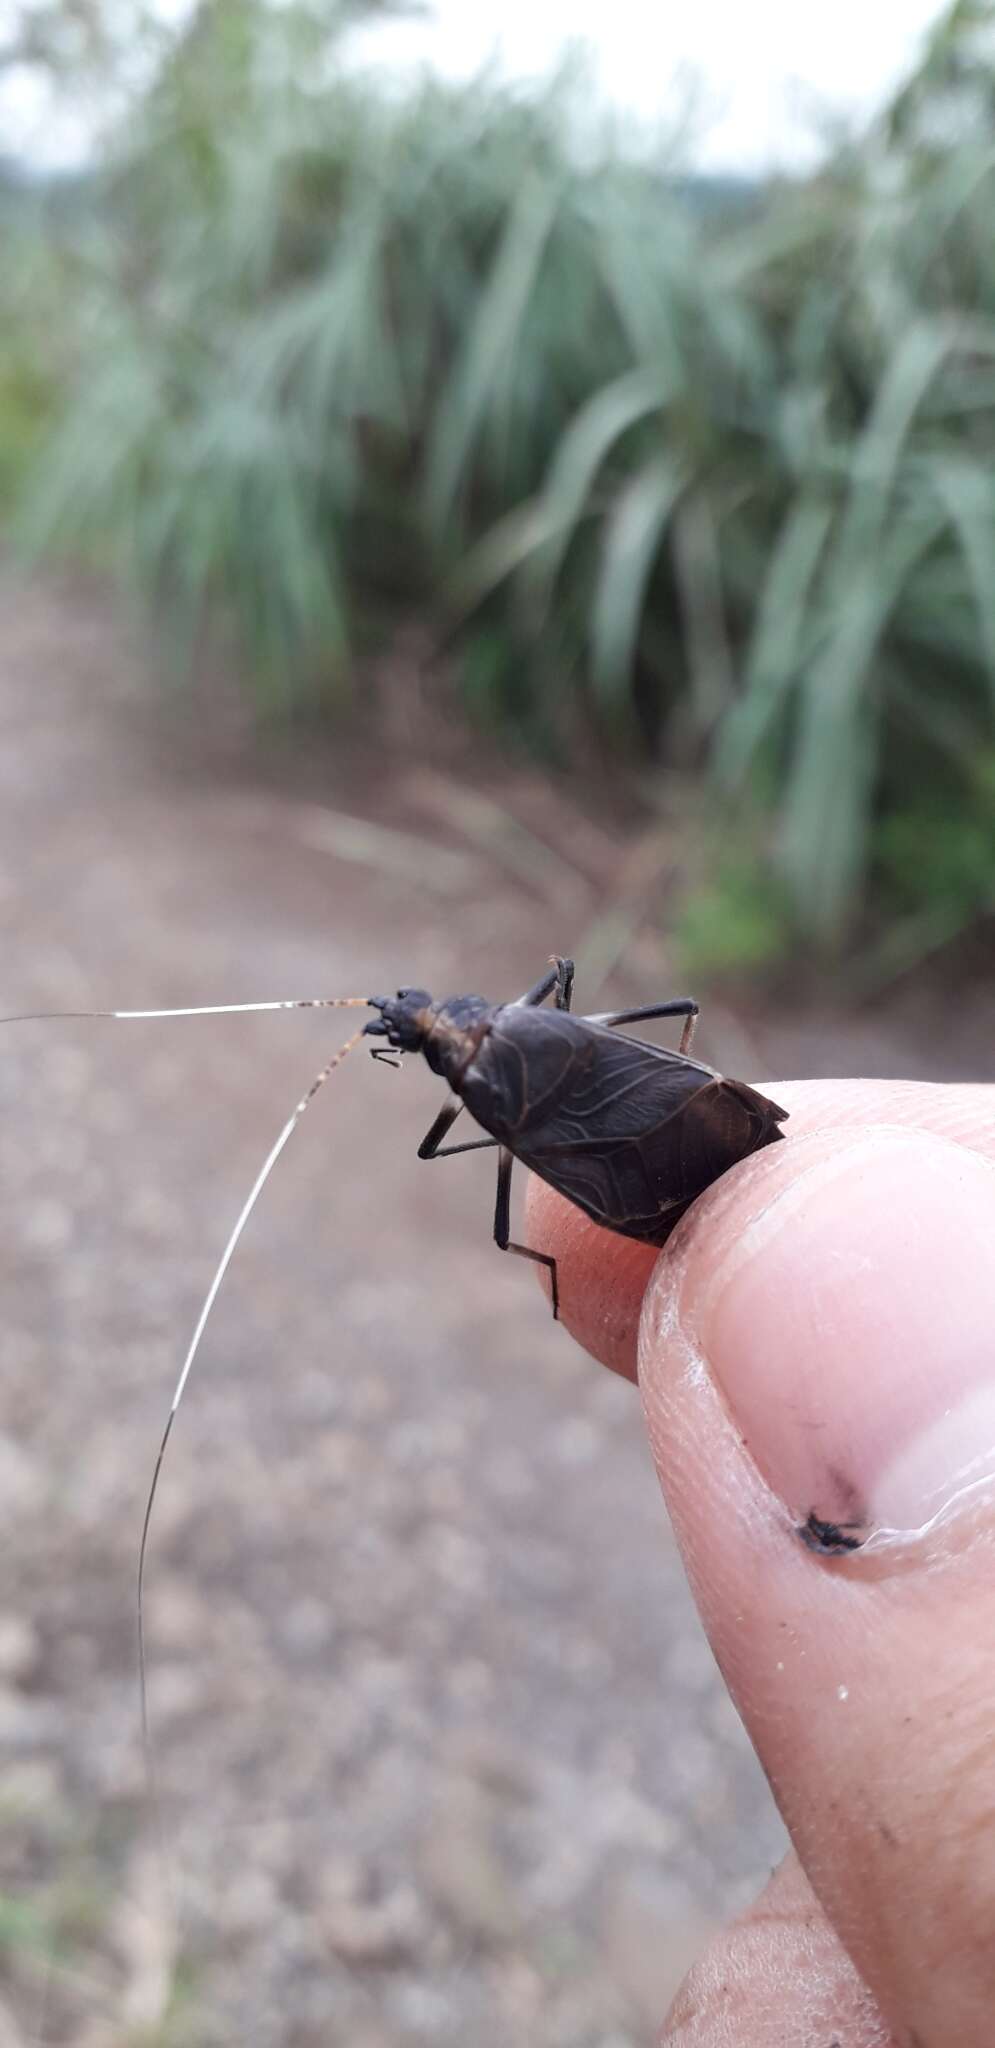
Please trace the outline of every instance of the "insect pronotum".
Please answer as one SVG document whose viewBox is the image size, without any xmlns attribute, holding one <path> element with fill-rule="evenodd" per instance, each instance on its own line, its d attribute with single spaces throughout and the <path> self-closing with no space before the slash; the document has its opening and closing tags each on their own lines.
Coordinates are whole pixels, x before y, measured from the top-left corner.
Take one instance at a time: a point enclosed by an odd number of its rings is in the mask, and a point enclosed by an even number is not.
<svg viewBox="0 0 995 2048">
<path fill-rule="evenodd" d="M 499 1248 L 522 1256 L 548 1269 L 553 1316 L 560 1314 L 556 1258 L 510 1240 L 510 1189 L 514 1161 L 522 1162 L 597 1223 L 619 1234 L 661 1247 L 694 1200 L 740 1159 L 781 1138 L 786 1111 L 742 1082 L 725 1078 L 689 1054 L 699 1006 L 687 997 L 578 1018 L 571 1011 L 574 970 L 571 960 L 555 956 L 535 985 L 510 1004 L 492 1005 L 479 996 L 460 995 L 437 1001 L 424 989 L 400 989 L 394 997 L 320 997 L 165 1009 L 34 1012 L 0 1019 L 0 1023 L 92 1018 L 134 1020 L 305 1008 L 369 1008 L 376 1014 L 334 1052 L 297 1103 L 263 1162 L 231 1230 L 193 1330 L 159 1445 L 143 1516 L 137 1572 L 137 1614 L 142 1727 L 147 1764 L 151 1764 L 143 1594 L 150 1524 L 167 1444 L 207 1323 L 235 1251 L 268 1178 L 310 1103 L 339 1063 L 366 1036 L 385 1039 L 372 1056 L 400 1061 L 406 1053 L 422 1052 L 430 1068 L 448 1082 L 450 1092 L 417 1151 L 426 1160 L 487 1148 L 498 1149 L 494 1237 Z M 619 1035 L 619 1026 L 670 1017 L 684 1019 L 679 1051 Z M 441 1143 L 465 1107 L 488 1135 L 460 1145 Z"/>
</svg>

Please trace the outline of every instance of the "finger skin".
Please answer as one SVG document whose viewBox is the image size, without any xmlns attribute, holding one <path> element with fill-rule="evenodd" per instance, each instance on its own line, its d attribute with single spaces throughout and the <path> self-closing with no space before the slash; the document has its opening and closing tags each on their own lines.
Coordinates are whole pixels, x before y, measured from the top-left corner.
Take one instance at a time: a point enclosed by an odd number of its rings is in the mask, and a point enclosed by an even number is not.
<svg viewBox="0 0 995 2048">
<path fill-rule="evenodd" d="M 527 1242 L 557 1257 L 561 1316 L 564 1326 L 595 1358 L 615 1372 L 636 1382 L 639 1320 L 645 1291 L 658 1260 L 669 1255 L 597 1226 L 533 1175 L 528 1178 Z M 988 1087 L 850 1080 L 756 1085 L 790 1110 L 784 1133 L 787 1142 L 805 1132 L 876 1122 L 929 1129 L 995 1159 L 995 1090 Z M 701 1204 L 697 1204 L 679 1231 L 692 1227 Z M 745 1171 L 742 1165 L 724 1177 L 724 1185 Z"/>
<path fill-rule="evenodd" d="M 795 1857 L 789 1854 L 753 1907 L 714 1938 L 683 1983 L 664 2025 L 659 2048 L 789 2048 L 816 2043 L 818 2048 L 895 2048 L 894 2037 L 827 1920 Z"/>
<path fill-rule="evenodd" d="M 559 1255 L 561 1238 L 568 1252 L 560 1283 L 564 1322 L 605 1363 L 632 1376 L 641 1291 L 650 1285 L 643 1327 L 643 1393 L 653 1450 L 698 1604 L 721 1668 L 765 1767 L 812 1888 L 903 2048 L 991 2048 L 995 1997 L 995 1525 L 983 1510 L 960 1519 L 945 1549 L 904 1571 L 867 1563 L 857 1572 L 808 1553 L 764 1480 L 703 1362 L 685 1340 L 683 1303 L 712 1256 L 716 1238 L 747 1231 L 772 1185 L 791 1177 L 792 1156 L 786 1143 L 743 1163 L 696 1204 L 658 1260 L 641 1266 L 607 1234 L 568 1221 L 546 1190 L 533 1194 L 530 1241 Z M 846 1083 L 775 1088 L 791 1112 L 791 1136 L 874 1124 L 926 1129 L 995 1160 L 995 1090 Z M 794 1397 L 790 1357 L 785 1359 L 781 1399 L 787 1407 Z"/>
</svg>

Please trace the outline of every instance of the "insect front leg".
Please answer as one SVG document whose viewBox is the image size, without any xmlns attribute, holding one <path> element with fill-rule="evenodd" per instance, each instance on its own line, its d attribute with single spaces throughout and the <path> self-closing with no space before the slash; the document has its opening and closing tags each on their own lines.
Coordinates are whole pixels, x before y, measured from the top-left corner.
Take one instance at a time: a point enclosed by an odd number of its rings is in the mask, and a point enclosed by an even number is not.
<svg viewBox="0 0 995 2048">
<path fill-rule="evenodd" d="M 550 962 L 546 972 L 535 985 L 516 1001 L 515 1007 L 535 1007 L 542 1003 L 548 995 L 555 991 L 555 1008 L 570 1011 L 575 970 L 573 961 L 556 955 Z"/>
<path fill-rule="evenodd" d="M 502 1147 L 499 1155 L 494 1226 L 495 1243 L 502 1250 L 514 1253 L 547 1268 L 551 1278 L 552 1311 L 554 1319 L 559 1319 L 559 1301 L 556 1258 L 510 1240 L 510 1194 L 513 1163 L 513 1154 L 506 1148 Z"/>
<path fill-rule="evenodd" d="M 679 1050 L 682 1055 L 688 1053 L 693 1039 L 700 1007 L 693 999 L 681 998 L 623 1011 L 601 1014 L 583 1020 L 613 1028 L 624 1024 L 675 1016 L 683 1017 L 685 1022 L 680 1041 Z"/>
<path fill-rule="evenodd" d="M 571 1007 L 575 969 L 573 960 L 556 956 L 555 963 L 557 977 L 555 987 L 555 1007 L 559 1010 L 570 1011 Z"/>
<path fill-rule="evenodd" d="M 498 1142 L 492 1137 L 469 1142 L 461 1145 L 443 1146 L 441 1142 L 465 1106 L 461 1098 L 451 1092 L 418 1149 L 417 1158 L 424 1160 L 455 1155 L 477 1149 L 491 1148 Z"/>
</svg>

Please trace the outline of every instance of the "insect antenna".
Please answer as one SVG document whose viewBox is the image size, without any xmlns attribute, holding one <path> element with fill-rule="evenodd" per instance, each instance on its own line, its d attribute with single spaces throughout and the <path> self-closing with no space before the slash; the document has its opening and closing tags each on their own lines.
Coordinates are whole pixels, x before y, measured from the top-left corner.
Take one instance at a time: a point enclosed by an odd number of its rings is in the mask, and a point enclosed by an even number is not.
<svg viewBox="0 0 995 2048">
<path fill-rule="evenodd" d="M 296 1105 L 259 1170 L 228 1239 L 201 1308 L 176 1386 L 157 1454 L 144 1513 L 139 1550 L 137 1578 L 137 1621 L 141 1726 L 146 1775 L 153 1807 L 161 1826 L 161 1812 L 157 1792 L 148 1698 L 148 1672 L 144 1617 L 144 1587 L 150 1525 L 165 1454 L 175 1419 L 210 1315 L 236 1249 L 265 1184 L 302 1117 L 330 1075 L 363 1038 L 362 1030 L 355 1032 L 329 1059 Z M 365 1003 L 365 999 L 328 999 L 328 1006 L 356 1001 Z M 268 1007 L 326 1006 L 324 1002 L 276 1005 Z M 84 1014 L 135 1015 L 117 1012 Z"/>
<path fill-rule="evenodd" d="M 368 1007 L 367 998 L 359 996 L 333 998 L 329 997 L 300 998 L 156 1009 L 92 1009 L 19 1013 L 0 1017 L 0 1025 L 33 1021 L 112 1019 L 122 1021 L 149 1020 L 182 1017 L 226 1015 L 238 1013 L 336 1007 Z"/>
</svg>

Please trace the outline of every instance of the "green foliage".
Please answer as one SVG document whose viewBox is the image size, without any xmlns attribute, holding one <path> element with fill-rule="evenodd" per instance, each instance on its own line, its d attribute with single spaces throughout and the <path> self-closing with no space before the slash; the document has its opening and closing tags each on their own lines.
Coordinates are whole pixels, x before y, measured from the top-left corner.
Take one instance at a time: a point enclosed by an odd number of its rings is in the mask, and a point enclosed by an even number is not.
<svg viewBox="0 0 995 2048">
<path fill-rule="evenodd" d="M 890 881 L 896 902 L 909 910 L 926 909 L 995 915 L 995 754 L 994 750 L 978 761 L 966 791 L 958 790 L 956 803 L 942 787 L 916 793 L 909 805 L 881 822 L 875 838 L 881 868 Z"/>
<path fill-rule="evenodd" d="M 715 857 L 709 882 L 689 891 L 672 935 L 677 958 L 688 981 L 709 987 L 726 976 L 742 980 L 775 968 L 797 944 L 798 932 L 788 901 L 773 883 L 764 862 L 755 854 L 732 854 L 726 845 Z"/>
<path fill-rule="evenodd" d="M 40 459 L 59 411 L 64 366 L 59 344 L 65 304 L 64 272 L 56 254 L 39 230 L 33 203 L 25 196 L 5 193 L 0 179 L 0 237 L 4 255 L 0 268 L 0 520 L 17 504 L 32 479 L 34 462 Z"/>
<path fill-rule="evenodd" d="M 575 73 L 529 95 L 490 82 L 374 90 L 344 59 L 342 35 L 361 8 L 202 0 L 116 138 L 74 231 L 70 369 L 61 425 L 23 515 L 34 548 L 107 546 L 162 614 L 175 648 L 192 649 L 206 615 L 222 612 L 240 629 L 248 680 L 265 709 L 353 691 L 356 653 L 403 611 L 428 611 L 453 639 L 468 712 L 562 753 L 592 731 L 619 754 L 712 769 L 720 804 L 751 805 L 769 820 L 772 925 L 738 905 L 745 929 L 729 947 L 763 955 L 790 902 L 795 928 L 821 948 L 836 947 L 872 887 L 927 900 L 903 844 L 935 812 L 938 830 L 977 812 L 977 764 L 995 745 L 995 160 L 989 142 L 991 0 L 959 0 L 935 34 L 922 69 L 864 145 L 802 185 L 728 195 L 705 207 L 593 117 Z M 934 862 L 974 904 L 991 880 L 983 823 Z M 735 906 L 721 877 L 698 927 L 732 932 Z M 937 105 L 956 85 L 958 142 L 937 141 Z"/>
</svg>

